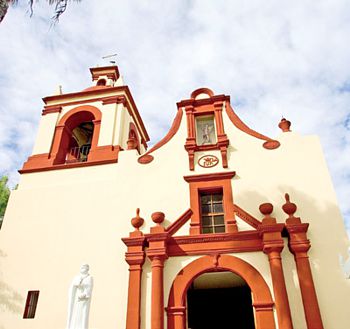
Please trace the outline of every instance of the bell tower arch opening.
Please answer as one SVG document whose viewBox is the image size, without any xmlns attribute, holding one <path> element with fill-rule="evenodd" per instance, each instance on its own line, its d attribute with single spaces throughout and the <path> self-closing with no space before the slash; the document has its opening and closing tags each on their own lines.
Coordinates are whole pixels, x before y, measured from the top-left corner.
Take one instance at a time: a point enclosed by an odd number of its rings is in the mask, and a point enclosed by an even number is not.
<svg viewBox="0 0 350 329">
<path fill-rule="evenodd" d="M 255 324 L 251 292 L 250 288 L 244 280 L 237 274 L 227 271 L 221 272 L 210 272 L 202 274 L 193 281 L 187 292 L 187 329 L 217 328 L 255 329 Z"/>
<path fill-rule="evenodd" d="M 52 149 L 51 156 L 53 159 L 53 164 L 59 164 L 79 162 L 84 162 L 88 161 L 89 152 L 94 150 L 97 146 L 99 131 L 99 126 L 101 119 L 101 112 L 95 107 L 85 105 L 85 106 L 78 107 L 70 111 L 63 116 L 56 128 Z"/>
</svg>

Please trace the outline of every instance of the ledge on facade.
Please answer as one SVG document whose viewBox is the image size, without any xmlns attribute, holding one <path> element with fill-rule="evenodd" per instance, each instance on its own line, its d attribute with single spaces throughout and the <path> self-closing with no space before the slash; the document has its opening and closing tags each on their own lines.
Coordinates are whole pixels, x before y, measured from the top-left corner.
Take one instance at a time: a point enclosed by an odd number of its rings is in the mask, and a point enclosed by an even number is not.
<svg viewBox="0 0 350 329">
<path fill-rule="evenodd" d="M 87 161 L 83 162 L 65 163 L 57 164 L 53 164 L 53 159 L 51 158 L 49 153 L 39 154 L 30 156 L 23 166 L 18 172 L 21 174 L 37 172 L 56 170 L 76 168 L 107 164 L 114 163 L 118 163 L 118 154 L 123 149 L 119 146 L 103 146 L 97 147 L 93 154 L 88 156 Z"/>
</svg>

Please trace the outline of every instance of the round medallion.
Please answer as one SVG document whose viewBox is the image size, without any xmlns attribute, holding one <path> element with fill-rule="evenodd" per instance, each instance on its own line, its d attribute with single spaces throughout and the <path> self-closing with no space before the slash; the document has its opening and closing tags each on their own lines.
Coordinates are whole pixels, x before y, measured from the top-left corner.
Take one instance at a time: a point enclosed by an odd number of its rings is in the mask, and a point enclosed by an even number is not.
<svg viewBox="0 0 350 329">
<path fill-rule="evenodd" d="M 210 168 L 216 166 L 218 164 L 219 160 L 216 156 L 212 155 L 204 155 L 198 159 L 198 163 L 201 167 L 206 168 Z"/>
</svg>

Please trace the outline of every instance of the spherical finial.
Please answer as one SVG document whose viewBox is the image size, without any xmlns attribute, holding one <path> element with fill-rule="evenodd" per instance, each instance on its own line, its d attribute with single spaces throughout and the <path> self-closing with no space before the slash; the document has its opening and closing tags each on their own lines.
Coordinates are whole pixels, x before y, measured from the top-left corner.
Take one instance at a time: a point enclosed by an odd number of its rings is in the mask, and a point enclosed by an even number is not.
<svg viewBox="0 0 350 329">
<path fill-rule="evenodd" d="M 291 130 L 290 131 L 291 122 L 284 118 L 283 117 L 278 125 L 279 128 L 284 132 L 290 132 Z"/>
<path fill-rule="evenodd" d="M 283 211 L 291 217 L 293 217 L 294 213 L 296 212 L 297 208 L 296 204 L 290 202 L 290 198 L 288 193 L 286 193 L 285 196 L 286 202 L 282 207 Z"/>
<path fill-rule="evenodd" d="M 272 213 L 273 209 L 273 205 L 270 203 L 264 203 L 260 205 L 259 208 L 260 211 L 263 215 L 268 216 Z"/>
<path fill-rule="evenodd" d="M 139 216 L 140 210 L 138 207 L 136 210 L 136 217 L 132 218 L 131 221 L 132 226 L 136 229 L 134 230 L 139 230 L 139 228 L 143 225 L 144 221 L 144 219 Z"/>
<path fill-rule="evenodd" d="M 155 212 L 153 213 L 152 213 L 151 217 L 154 223 L 157 223 L 155 224 L 159 225 L 163 222 L 165 218 L 165 214 L 162 212 Z"/>
</svg>

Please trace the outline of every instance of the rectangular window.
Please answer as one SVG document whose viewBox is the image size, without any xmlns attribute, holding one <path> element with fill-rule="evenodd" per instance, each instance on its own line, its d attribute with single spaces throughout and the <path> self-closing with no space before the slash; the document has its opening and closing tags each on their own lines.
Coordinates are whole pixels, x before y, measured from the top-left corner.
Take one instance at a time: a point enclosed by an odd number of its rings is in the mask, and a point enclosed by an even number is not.
<svg viewBox="0 0 350 329">
<path fill-rule="evenodd" d="M 196 117 L 196 142 L 198 146 L 205 145 L 210 145 L 215 144 L 217 143 L 216 136 L 214 120 L 214 115 L 209 115 L 211 116 L 202 116 Z"/>
<path fill-rule="evenodd" d="M 23 318 L 34 318 L 35 316 L 36 309 L 38 300 L 39 292 L 40 291 L 28 291 L 27 297 L 24 314 L 23 313 Z"/>
<path fill-rule="evenodd" d="M 200 195 L 201 211 L 201 223 L 202 233 L 221 233 L 225 232 L 224 210 L 223 207 L 223 196 L 222 192 L 217 192 L 213 193 L 203 193 Z"/>
</svg>

